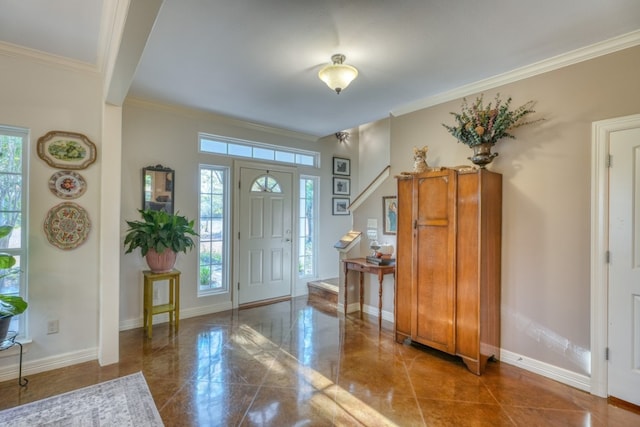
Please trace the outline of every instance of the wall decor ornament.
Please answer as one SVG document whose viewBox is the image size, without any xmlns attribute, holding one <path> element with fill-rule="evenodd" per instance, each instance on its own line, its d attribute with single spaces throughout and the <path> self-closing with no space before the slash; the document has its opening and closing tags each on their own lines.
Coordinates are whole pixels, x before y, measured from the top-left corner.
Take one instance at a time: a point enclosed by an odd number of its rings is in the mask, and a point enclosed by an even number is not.
<svg viewBox="0 0 640 427">
<path fill-rule="evenodd" d="M 350 179 L 348 178 L 337 177 L 333 177 L 333 195 L 350 195 Z"/>
<path fill-rule="evenodd" d="M 505 138 L 516 139 L 511 131 L 519 127 L 543 120 L 524 121 L 527 116 L 535 112 L 533 109 L 534 101 L 529 101 L 514 110 L 510 109 L 512 98 L 502 101 L 499 92 L 493 101 L 484 106 L 483 93 L 470 105 L 464 97 L 460 113 L 451 112 L 455 119 L 455 125 L 442 124 L 456 139 L 474 150 L 474 155 L 468 158 L 482 169 L 496 157 L 499 153 L 491 153 L 491 149 L 498 140 Z"/>
<path fill-rule="evenodd" d="M 383 196 L 383 234 L 388 235 L 396 235 L 397 231 L 397 196 Z"/>
<path fill-rule="evenodd" d="M 332 215 L 348 215 L 350 214 L 349 210 L 350 200 L 349 198 L 332 198 Z"/>
<path fill-rule="evenodd" d="M 83 195 L 87 188 L 85 179 L 78 173 L 71 171 L 58 171 L 51 176 L 48 182 L 49 188 L 52 193 L 58 197 L 64 199 L 74 199 Z"/>
<path fill-rule="evenodd" d="M 60 131 L 51 131 L 38 139 L 37 144 L 37 150 L 38 156 L 50 166 L 56 168 L 77 170 L 84 169 L 95 162 L 97 156 L 95 144 L 88 139 L 85 135 L 79 133 Z"/>
<path fill-rule="evenodd" d="M 91 225 L 88 215 L 84 208 L 72 202 L 64 202 L 50 209 L 44 222 L 44 230 L 48 240 L 53 245 L 63 250 L 73 249 L 85 242 L 88 237 Z"/>
<path fill-rule="evenodd" d="M 337 157 L 333 157 L 333 174 L 336 175 L 350 176 L 350 159 L 343 158 Z"/>
</svg>

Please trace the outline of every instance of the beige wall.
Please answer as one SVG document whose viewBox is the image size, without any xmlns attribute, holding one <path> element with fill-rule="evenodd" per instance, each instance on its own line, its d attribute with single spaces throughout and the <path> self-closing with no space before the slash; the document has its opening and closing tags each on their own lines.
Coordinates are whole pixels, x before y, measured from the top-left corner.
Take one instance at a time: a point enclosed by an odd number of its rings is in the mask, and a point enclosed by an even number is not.
<svg viewBox="0 0 640 427">
<path fill-rule="evenodd" d="M 102 80 L 98 74 L 53 64 L 46 65 L 43 61 L 0 55 L 0 124 L 21 127 L 29 129 L 29 185 L 27 189 L 29 208 L 28 250 L 29 254 L 28 277 L 28 317 L 31 342 L 26 347 L 25 366 L 37 370 L 51 369 L 72 360 L 76 363 L 96 358 L 98 338 L 98 289 L 100 202 L 101 185 L 100 179 L 102 140 Z M 87 241 L 76 249 L 62 250 L 50 244 L 44 234 L 43 223 L 49 209 L 64 201 L 51 193 L 46 182 L 58 169 L 49 166 L 37 156 L 36 147 L 37 139 L 52 129 L 82 133 L 97 145 L 97 161 L 86 169 L 77 171 L 86 179 L 87 187 L 85 194 L 73 200 L 87 211 L 91 221 L 91 230 Z M 15 375 L 15 354 L 0 357 L 0 375 Z M 59 333 L 47 335 L 47 323 L 51 320 L 59 320 Z"/>
<path fill-rule="evenodd" d="M 517 106 L 529 100 L 536 100 L 537 117 L 545 117 L 544 122 L 516 130 L 517 140 L 502 140 L 493 148 L 500 154 L 488 168 L 503 174 L 502 339 L 503 349 L 582 374 L 590 374 L 590 176 L 591 122 L 640 112 L 640 78 L 640 47 L 635 47 L 484 92 L 487 99 L 492 99 L 496 92 L 513 97 L 513 105 Z M 412 168 L 412 147 L 426 145 L 430 147 L 428 161 L 431 166 L 450 166 L 470 163 L 467 159 L 472 150 L 451 137 L 440 123 L 452 123 L 451 111 L 459 111 L 461 100 L 456 100 L 391 119 L 391 155 L 392 175 Z M 376 214 L 381 193 L 374 203 L 358 211 L 354 222 L 361 225 L 364 217 Z M 384 307 L 392 306 L 392 295 L 386 293 Z M 367 303 L 378 304 L 370 298 Z M 467 98 L 475 99 L 476 93 Z"/>
</svg>

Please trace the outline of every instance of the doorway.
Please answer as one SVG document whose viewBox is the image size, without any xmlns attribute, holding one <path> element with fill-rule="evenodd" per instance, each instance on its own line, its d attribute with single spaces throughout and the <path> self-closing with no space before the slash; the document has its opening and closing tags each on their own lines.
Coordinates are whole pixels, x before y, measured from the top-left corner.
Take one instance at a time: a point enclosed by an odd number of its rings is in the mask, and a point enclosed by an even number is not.
<svg viewBox="0 0 640 427">
<path fill-rule="evenodd" d="M 238 237 L 239 255 L 237 259 L 238 271 L 238 302 L 240 306 L 290 297 L 292 293 L 293 274 L 292 270 L 294 250 L 293 237 L 293 203 L 294 171 L 289 169 L 253 164 L 242 164 L 239 168 L 239 192 Z"/>
<path fill-rule="evenodd" d="M 591 393 L 603 397 L 611 396 L 640 406 L 640 397 L 636 394 L 640 386 L 640 306 L 640 259 L 640 229 L 637 224 L 640 219 L 640 184 L 637 180 L 640 166 L 640 114 L 592 123 L 592 206 L 591 215 L 592 231 L 591 254 L 591 358 L 592 362 Z"/>
</svg>

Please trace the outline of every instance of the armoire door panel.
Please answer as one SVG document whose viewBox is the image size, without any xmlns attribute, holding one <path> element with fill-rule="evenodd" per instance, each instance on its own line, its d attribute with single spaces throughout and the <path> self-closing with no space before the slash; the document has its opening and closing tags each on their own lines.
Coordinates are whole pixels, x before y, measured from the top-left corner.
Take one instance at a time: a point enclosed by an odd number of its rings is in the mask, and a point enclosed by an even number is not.
<svg viewBox="0 0 640 427">
<path fill-rule="evenodd" d="M 413 236 L 414 231 L 413 224 L 413 179 L 398 179 L 397 188 L 398 205 L 397 220 L 397 234 L 395 292 L 395 318 L 396 340 L 402 342 L 411 335 L 412 301 L 412 285 L 413 245 L 414 241 Z"/>
<path fill-rule="evenodd" d="M 479 360 L 479 278 L 480 258 L 479 247 L 480 233 L 478 196 L 479 192 L 478 173 L 462 175 L 458 176 L 457 202 L 457 211 L 458 215 L 456 243 L 457 248 L 456 279 L 456 353 L 472 360 Z"/>
<path fill-rule="evenodd" d="M 450 263 L 448 255 L 449 239 L 449 227 L 423 227 L 418 229 L 418 261 L 416 283 L 416 303 L 418 307 L 417 313 L 416 336 L 417 340 L 425 344 L 435 346 L 446 351 L 453 351 L 453 339 L 454 295 L 450 275 Z"/>
</svg>

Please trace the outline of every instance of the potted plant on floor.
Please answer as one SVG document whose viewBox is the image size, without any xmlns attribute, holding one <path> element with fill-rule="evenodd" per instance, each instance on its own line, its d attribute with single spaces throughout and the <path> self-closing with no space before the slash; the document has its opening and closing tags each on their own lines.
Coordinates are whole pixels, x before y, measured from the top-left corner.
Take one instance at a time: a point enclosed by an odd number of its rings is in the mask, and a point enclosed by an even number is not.
<svg viewBox="0 0 640 427">
<path fill-rule="evenodd" d="M 0 342 L 4 341 L 7 335 L 10 324 L 13 316 L 23 313 L 27 309 L 28 303 L 23 298 L 17 295 L 0 294 Z M 20 272 L 19 268 L 14 268 L 17 259 L 12 255 L 4 252 L 0 254 L 0 280 Z M 0 226 L 0 239 L 8 236 L 14 227 L 6 226 Z"/>
<path fill-rule="evenodd" d="M 129 228 L 125 236 L 124 244 L 127 249 L 125 253 L 129 253 L 140 247 L 141 255 L 145 257 L 151 271 L 157 273 L 170 272 L 175 264 L 178 251 L 186 253 L 193 248 L 195 244 L 192 236 L 199 236 L 193 228 L 195 220 L 188 220 L 186 217 L 161 211 L 149 210 L 139 210 L 143 220 L 127 221 Z"/>
</svg>

